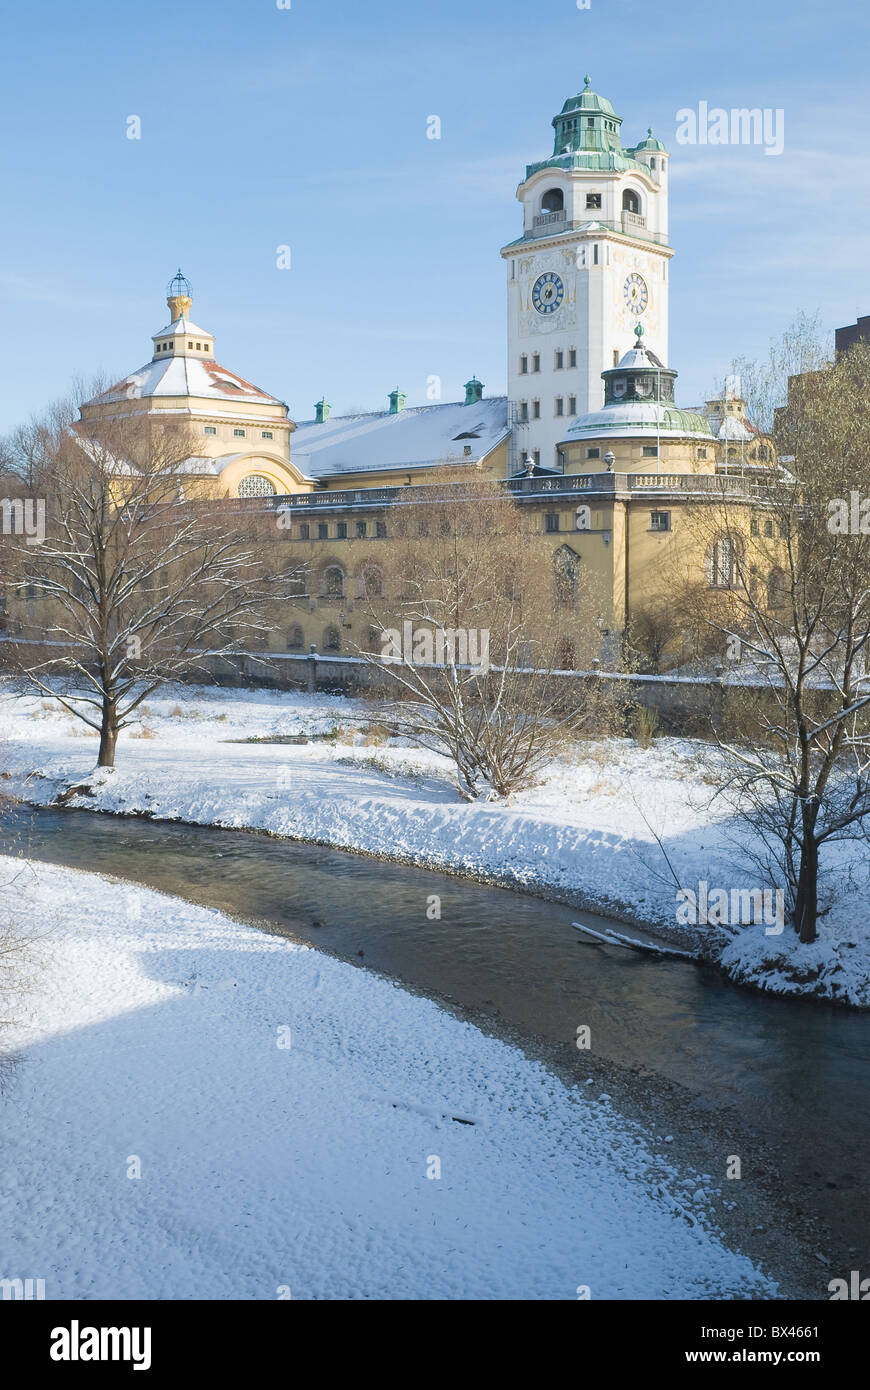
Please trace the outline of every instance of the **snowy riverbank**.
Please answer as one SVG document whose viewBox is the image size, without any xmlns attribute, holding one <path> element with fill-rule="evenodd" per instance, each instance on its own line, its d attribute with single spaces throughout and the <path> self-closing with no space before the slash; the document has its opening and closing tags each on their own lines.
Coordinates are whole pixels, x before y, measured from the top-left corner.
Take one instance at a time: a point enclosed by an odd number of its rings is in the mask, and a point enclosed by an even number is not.
<svg viewBox="0 0 870 1390">
<path fill-rule="evenodd" d="M 370 1298 L 575 1299 L 584 1285 L 592 1298 L 771 1298 L 778 1290 L 748 1259 L 726 1248 L 714 1231 L 722 1190 L 652 1153 L 640 1131 L 619 1118 L 604 1095 L 569 1088 L 523 1054 L 380 977 L 177 899 L 56 866 L 0 859 L 0 878 L 17 915 L 40 924 L 28 958 L 32 985 L 2 1039 L 18 1058 L 0 1086 L 0 1124 L 4 1153 L 0 1189 L 3 1277 L 45 1279 L 46 1298 Z"/>
<path fill-rule="evenodd" d="M 677 921 L 675 886 L 666 857 L 683 887 L 735 890 L 764 887 L 735 848 L 725 812 L 711 810 L 712 789 L 699 771 L 696 747 L 688 740 L 660 739 L 645 751 L 627 739 L 584 746 L 574 761 L 554 764 L 545 783 L 504 803 L 467 804 L 457 798 L 447 761 L 417 749 L 365 742 L 370 709 L 337 697 L 179 687 L 151 700 L 135 726 L 120 736 L 117 770 L 94 775 L 95 743 L 81 724 L 45 700 L 6 693 L 0 700 L 0 748 L 8 790 L 45 805 L 64 795 L 72 806 L 260 830 L 502 882 L 650 926 L 668 938 L 719 954 L 710 927 L 687 927 Z M 814 946 L 801 947 L 790 928 L 769 935 L 762 924 L 746 928 L 727 944 L 720 960 L 733 978 L 772 991 L 870 1007 L 870 936 L 861 885 L 869 886 L 867 850 L 852 845 L 830 851 L 829 880 L 841 879 L 841 890 Z M 312 742 L 295 744 L 239 743 L 234 739 L 309 736 Z M 69 798 L 74 786 L 88 789 Z"/>
</svg>

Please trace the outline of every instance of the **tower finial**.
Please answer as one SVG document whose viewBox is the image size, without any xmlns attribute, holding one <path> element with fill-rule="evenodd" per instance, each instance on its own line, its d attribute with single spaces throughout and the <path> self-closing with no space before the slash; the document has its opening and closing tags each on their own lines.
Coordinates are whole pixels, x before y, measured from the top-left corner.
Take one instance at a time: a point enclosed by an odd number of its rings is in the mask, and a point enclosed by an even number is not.
<svg viewBox="0 0 870 1390">
<path fill-rule="evenodd" d="M 584 79 L 585 89 L 588 90 L 591 88 L 591 77 L 587 74 Z"/>
<path fill-rule="evenodd" d="M 183 274 L 180 267 L 169 284 L 167 292 L 167 303 L 173 322 L 189 313 L 192 303 L 192 287 L 190 282 Z"/>
</svg>

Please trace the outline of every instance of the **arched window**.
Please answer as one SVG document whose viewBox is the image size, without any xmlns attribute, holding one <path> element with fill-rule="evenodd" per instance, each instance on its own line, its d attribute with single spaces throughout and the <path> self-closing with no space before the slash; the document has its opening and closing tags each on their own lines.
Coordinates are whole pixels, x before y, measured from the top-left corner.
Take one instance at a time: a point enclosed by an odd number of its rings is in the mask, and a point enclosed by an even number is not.
<svg viewBox="0 0 870 1390">
<path fill-rule="evenodd" d="M 264 497 L 277 495 L 276 488 L 268 478 L 258 474 L 250 474 L 240 480 L 238 487 L 238 497 Z"/>
<path fill-rule="evenodd" d="M 767 589 L 767 601 L 769 609 L 776 610 L 781 608 L 786 604 L 787 594 L 786 576 L 780 568 L 774 568 L 768 576 Z"/>
<path fill-rule="evenodd" d="M 727 536 L 719 536 L 713 544 L 709 559 L 709 579 L 712 586 L 718 588 L 733 588 L 736 578 L 736 554 L 734 540 Z"/>
<path fill-rule="evenodd" d="M 622 206 L 623 210 L 635 214 L 640 214 L 641 208 L 640 199 L 637 193 L 631 189 L 627 189 L 623 191 Z"/>
<path fill-rule="evenodd" d="M 341 639 L 339 631 L 335 626 L 329 626 L 324 630 L 323 641 L 323 651 L 335 653 L 340 651 L 341 645 Z"/>
<path fill-rule="evenodd" d="M 552 213 L 564 211 L 564 196 L 562 190 L 558 188 L 552 188 L 545 193 L 542 199 L 541 207 L 542 213 Z"/>
<path fill-rule="evenodd" d="M 296 625 L 289 630 L 287 638 L 287 646 L 289 651 L 298 650 L 304 646 L 304 633 L 301 626 Z"/>
<path fill-rule="evenodd" d="M 369 565 L 362 572 L 360 576 L 360 587 L 362 596 L 368 598 L 378 598 L 383 596 L 383 574 L 377 566 Z"/>
<path fill-rule="evenodd" d="M 322 591 L 324 596 L 333 597 L 344 597 L 344 574 L 339 565 L 328 566 L 323 575 L 323 586 Z"/>
<path fill-rule="evenodd" d="M 561 608 L 575 608 L 579 587 L 580 557 L 568 546 L 562 546 L 555 552 L 553 557 L 555 597 L 556 605 Z"/>
</svg>

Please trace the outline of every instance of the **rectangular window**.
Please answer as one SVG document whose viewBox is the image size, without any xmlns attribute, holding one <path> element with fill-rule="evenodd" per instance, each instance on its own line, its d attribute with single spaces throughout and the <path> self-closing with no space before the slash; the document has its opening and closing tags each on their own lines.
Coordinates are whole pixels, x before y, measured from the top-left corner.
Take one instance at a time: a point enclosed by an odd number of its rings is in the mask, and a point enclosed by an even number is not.
<svg viewBox="0 0 870 1390">
<path fill-rule="evenodd" d="M 560 518 L 558 513 L 545 513 L 545 531 L 548 533 L 554 533 L 559 531 L 560 527 Z"/>
<path fill-rule="evenodd" d="M 533 460 L 536 467 L 540 467 L 540 450 L 535 450 L 533 454 Z"/>
<path fill-rule="evenodd" d="M 261 438 L 268 440 L 273 440 L 273 431 L 261 431 Z"/>
<path fill-rule="evenodd" d="M 706 459 L 707 455 L 707 451 L 706 447 L 698 447 L 697 452 L 697 459 Z"/>
<path fill-rule="evenodd" d="M 347 524 L 344 522 L 337 522 L 336 535 L 338 539 L 347 539 Z"/>
<path fill-rule="evenodd" d="M 577 413 L 577 400 L 576 396 L 569 396 L 568 401 L 569 403 L 568 408 L 568 412 L 571 416 L 575 416 Z"/>
<path fill-rule="evenodd" d="M 205 435 L 214 436 L 218 433 L 216 427 L 212 426 L 205 426 L 204 431 Z"/>
<path fill-rule="evenodd" d="M 365 538 L 367 533 L 367 525 L 365 521 L 356 521 L 356 534 L 358 538 Z"/>
<path fill-rule="evenodd" d="M 555 370 L 561 370 L 564 366 L 564 352 L 560 350 L 556 350 L 554 355 L 555 359 Z"/>
<path fill-rule="evenodd" d="M 642 457 L 657 457 L 658 453 L 656 446 L 642 446 Z"/>
<path fill-rule="evenodd" d="M 540 419 L 540 400 L 536 400 L 532 402 L 532 419 Z"/>
<path fill-rule="evenodd" d="M 242 438 L 246 438 L 246 430 L 242 428 L 235 428 L 233 432 L 234 437 Z"/>
<path fill-rule="evenodd" d="M 587 193 L 586 198 L 586 209 L 600 209 L 602 206 L 602 195 L 599 193 Z"/>
<path fill-rule="evenodd" d="M 535 373 L 539 373 L 541 369 L 540 364 L 540 354 L 533 354 L 532 363 L 532 371 Z"/>
<path fill-rule="evenodd" d="M 598 244 L 594 244 L 593 251 L 593 264 L 598 265 L 599 263 L 599 248 Z"/>
<path fill-rule="evenodd" d="M 196 348 L 197 352 L 202 350 L 200 342 L 196 344 Z"/>
<path fill-rule="evenodd" d="M 207 353 L 209 350 L 209 345 L 205 343 L 203 351 Z"/>
<path fill-rule="evenodd" d="M 555 400 L 555 417 L 561 417 L 564 413 L 564 399 L 558 396 Z"/>
<path fill-rule="evenodd" d="M 188 346 L 189 350 L 193 350 L 194 346 L 194 345 L 193 341 L 188 341 Z"/>
<path fill-rule="evenodd" d="M 569 349 L 568 360 L 569 368 L 577 368 L 577 350 L 573 348 Z"/>
<path fill-rule="evenodd" d="M 386 538 L 387 534 L 387 528 L 386 523 L 382 521 L 378 521 L 376 524 L 376 538 Z"/>
<path fill-rule="evenodd" d="M 529 413 L 528 402 L 522 401 L 520 404 L 520 418 L 522 422 L 527 422 L 529 418 Z"/>
<path fill-rule="evenodd" d="M 664 532 L 670 531 L 671 527 L 671 516 L 670 512 L 660 511 L 655 511 L 651 513 L 650 529 L 653 531 Z"/>
<path fill-rule="evenodd" d="M 750 532 L 751 536 L 759 536 L 759 524 L 756 519 L 752 519 L 750 525 Z"/>
<path fill-rule="evenodd" d="M 328 539 L 328 523 L 318 523 L 318 539 Z"/>
<path fill-rule="evenodd" d="M 528 358 L 525 354 L 520 359 L 520 374 L 528 374 Z"/>
<path fill-rule="evenodd" d="M 310 528 L 308 523 L 300 523 L 300 539 L 308 540 L 310 536 Z"/>
<path fill-rule="evenodd" d="M 772 538 L 774 533 L 773 530 L 773 521 L 766 521 L 764 524 L 764 536 L 767 538 Z"/>
<path fill-rule="evenodd" d="M 601 451 L 599 446 L 595 446 L 593 447 L 588 447 L 586 451 L 586 459 L 599 459 L 601 456 Z"/>
</svg>

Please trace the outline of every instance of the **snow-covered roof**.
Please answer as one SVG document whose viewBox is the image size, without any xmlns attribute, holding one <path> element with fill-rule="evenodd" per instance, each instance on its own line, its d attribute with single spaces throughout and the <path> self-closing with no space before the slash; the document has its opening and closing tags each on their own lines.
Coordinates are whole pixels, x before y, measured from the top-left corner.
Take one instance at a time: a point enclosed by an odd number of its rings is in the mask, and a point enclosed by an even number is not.
<svg viewBox="0 0 870 1390">
<path fill-rule="evenodd" d="M 293 464 L 305 474 L 316 477 L 410 467 L 423 467 L 486 457 L 509 434 L 508 397 L 493 397 L 469 404 L 458 402 L 408 408 L 394 414 L 385 411 L 332 418 L 321 424 L 311 420 L 300 423 L 292 437 L 291 452 Z"/>
<path fill-rule="evenodd" d="M 210 332 L 201 328 L 183 315 L 152 336 L 154 339 L 178 335 L 191 335 L 210 340 L 213 336 Z"/>
<path fill-rule="evenodd" d="M 115 384 L 88 404 L 104 404 L 118 401 L 152 397 L 180 397 L 189 396 L 284 406 L 282 402 L 215 362 L 187 356 L 174 356 L 152 361 Z"/>
<path fill-rule="evenodd" d="M 755 432 L 748 426 L 748 422 L 743 421 L 732 414 L 724 418 L 717 432 L 717 436 L 721 440 L 745 442 L 755 439 Z"/>
<path fill-rule="evenodd" d="M 561 444 L 585 438 L 623 437 L 650 438 L 659 435 L 670 438 L 714 439 L 705 416 L 679 408 L 674 405 L 650 401 L 625 401 L 610 404 L 599 410 L 577 417 L 567 430 Z"/>
</svg>

